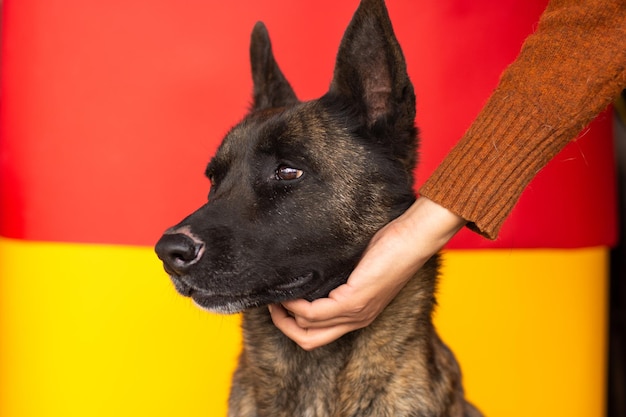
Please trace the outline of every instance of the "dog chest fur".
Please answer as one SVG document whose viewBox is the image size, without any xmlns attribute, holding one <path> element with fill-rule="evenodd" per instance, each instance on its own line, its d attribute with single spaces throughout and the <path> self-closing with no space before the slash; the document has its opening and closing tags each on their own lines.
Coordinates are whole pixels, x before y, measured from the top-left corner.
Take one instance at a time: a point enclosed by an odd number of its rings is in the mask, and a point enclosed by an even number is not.
<svg viewBox="0 0 626 417">
<path fill-rule="evenodd" d="M 367 328 L 351 333 L 330 345 L 310 352 L 305 352 L 287 339 L 273 325 L 265 308 L 244 312 L 244 348 L 234 380 L 230 403 L 230 416 L 306 416 L 324 417 L 357 416 L 361 417 L 444 416 L 464 416 L 460 372 L 452 355 L 439 339 L 429 321 L 434 301 L 431 296 L 435 283 L 437 259 L 433 259 L 408 285 L 407 290 L 401 293 L 374 323 Z M 254 406 L 247 407 L 252 396 Z"/>
</svg>

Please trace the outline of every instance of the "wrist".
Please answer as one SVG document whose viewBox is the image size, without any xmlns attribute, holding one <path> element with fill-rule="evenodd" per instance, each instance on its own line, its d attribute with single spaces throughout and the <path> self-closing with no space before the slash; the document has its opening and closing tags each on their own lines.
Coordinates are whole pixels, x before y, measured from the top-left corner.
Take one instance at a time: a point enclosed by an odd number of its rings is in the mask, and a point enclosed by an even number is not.
<svg viewBox="0 0 626 417">
<path fill-rule="evenodd" d="M 415 202 L 398 220 L 404 224 L 411 237 L 411 239 L 416 245 L 430 248 L 433 254 L 440 250 L 459 230 L 468 223 L 465 219 L 426 197 L 420 196 Z"/>
</svg>

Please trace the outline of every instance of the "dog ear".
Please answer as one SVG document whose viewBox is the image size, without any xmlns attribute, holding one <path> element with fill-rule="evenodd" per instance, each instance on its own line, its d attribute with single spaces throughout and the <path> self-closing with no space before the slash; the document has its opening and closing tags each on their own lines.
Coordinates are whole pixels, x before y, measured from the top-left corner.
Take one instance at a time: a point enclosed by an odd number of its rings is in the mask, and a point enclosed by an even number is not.
<svg viewBox="0 0 626 417">
<path fill-rule="evenodd" d="M 250 56 L 254 89 L 253 92 L 253 98 L 252 111 L 277 107 L 282 107 L 299 102 L 296 95 L 275 61 L 268 32 L 265 26 L 262 22 L 257 22 L 251 35 Z"/>
<path fill-rule="evenodd" d="M 415 97 L 412 85 L 407 73 L 405 60 L 399 44 L 395 36 L 389 16 L 383 0 L 362 0 L 349 25 L 342 39 L 338 53 L 332 82 L 328 95 L 346 99 L 360 107 L 359 111 L 367 127 L 372 127 L 383 120 L 387 125 L 394 125 L 402 129 L 414 127 L 415 109 Z"/>
</svg>

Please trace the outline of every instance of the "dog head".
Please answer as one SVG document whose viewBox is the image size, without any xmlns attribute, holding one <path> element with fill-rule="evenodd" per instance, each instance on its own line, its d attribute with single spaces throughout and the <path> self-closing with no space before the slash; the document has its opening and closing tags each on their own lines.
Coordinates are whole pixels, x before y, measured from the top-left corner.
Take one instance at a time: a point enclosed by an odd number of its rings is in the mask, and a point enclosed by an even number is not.
<svg viewBox="0 0 626 417">
<path fill-rule="evenodd" d="M 207 203 L 164 234 L 155 247 L 178 292 L 190 297 L 200 306 L 219 313 L 231 313 L 262 305 L 298 298 L 314 299 L 325 296 L 334 288 L 344 283 L 374 233 L 386 223 L 400 214 L 414 201 L 413 178 L 416 151 L 415 98 L 402 53 L 394 34 L 383 0 L 363 0 L 344 34 L 338 53 L 332 82 L 328 92 L 316 100 L 301 103 L 277 65 L 265 26 L 257 22 L 252 34 L 250 52 L 254 90 L 250 113 L 227 134 L 205 172 L 212 185 Z"/>
</svg>

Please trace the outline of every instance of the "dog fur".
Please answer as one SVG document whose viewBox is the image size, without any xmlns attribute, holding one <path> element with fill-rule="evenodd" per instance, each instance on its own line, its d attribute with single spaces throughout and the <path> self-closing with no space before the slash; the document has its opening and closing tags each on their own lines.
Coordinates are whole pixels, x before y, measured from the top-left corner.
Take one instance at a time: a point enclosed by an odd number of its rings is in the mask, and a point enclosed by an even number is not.
<svg viewBox="0 0 626 417">
<path fill-rule="evenodd" d="M 253 29 L 250 51 L 254 88 L 251 112 L 227 134 L 205 172 L 211 182 L 209 202 L 164 234 L 155 247 L 178 292 L 193 299 L 199 306 L 217 313 L 243 312 L 243 348 L 233 380 L 229 404 L 230 417 L 324 417 L 479 416 L 479 412 L 464 399 L 459 368 L 453 355 L 439 338 L 430 319 L 435 303 L 438 257 L 430 260 L 370 326 L 350 333 L 324 347 L 305 352 L 273 325 L 266 305 L 296 298 L 317 299 L 345 282 L 374 233 L 414 203 L 413 172 L 416 161 L 415 97 L 400 47 L 396 39 L 383 0 L 362 0 L 341 41 L 330 90 L 318 100 L 300 102 L 276 63 L 265 26 L 259 22 Z"/>
</svg>

